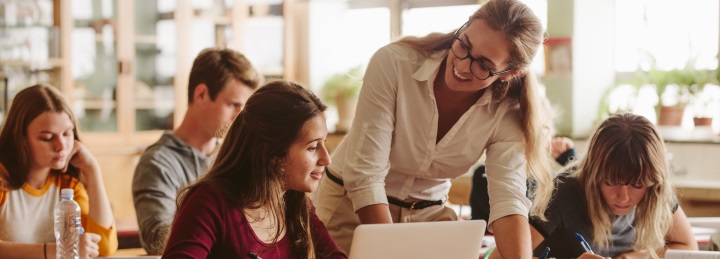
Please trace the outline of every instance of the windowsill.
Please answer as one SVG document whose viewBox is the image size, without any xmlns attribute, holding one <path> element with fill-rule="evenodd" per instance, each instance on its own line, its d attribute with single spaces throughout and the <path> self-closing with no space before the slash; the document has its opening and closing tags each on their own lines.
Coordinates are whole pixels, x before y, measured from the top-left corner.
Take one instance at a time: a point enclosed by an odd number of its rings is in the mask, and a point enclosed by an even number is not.
<svg viewBox="0 0 720 259">
<path fill-rule="evenodd" d="M 666 143 L 695 144 L 720 144 L 720 132 L 715 131 L 709 126 L 701 126 L 690 129 L 685 129 L 680 126 L 657 126 Z M 583 136 L 573 136 L 570 138 L 576 141 L 586 141 L 592 136 L 581 135 Z"/>
<path fill-rule="evenodd" d="M 679 126 L 658 126 L 659 130 L 663 137 L 666 142 L 681 143 L 693 143 L 716 144 L 720 144 L 720 135 L 709 126 L 696 127 L 693 129 L 684 129 Z"/>
</svg>

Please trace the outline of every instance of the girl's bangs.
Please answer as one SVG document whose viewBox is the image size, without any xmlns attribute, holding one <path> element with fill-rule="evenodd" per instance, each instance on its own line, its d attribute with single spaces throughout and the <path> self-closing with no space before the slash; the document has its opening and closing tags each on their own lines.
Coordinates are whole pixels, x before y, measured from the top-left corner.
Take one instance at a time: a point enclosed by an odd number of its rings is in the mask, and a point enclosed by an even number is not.
<svg viewBox="0 0 720 259">
<path fill-rule="evenodd" d="M 599 177 L 601 181 L 610 185 L 627 185 L 631 186 L 638 185 L 648 187 L 655 185 L 660 181 L 660 172 L 658 166 L 653 163 L 647 158 L 648 156 L 639 152 L 626 152 L 629 150 L 624 150 L 612 149 L 609 153 L 600 169 L 600 173 Z"/>
</svg>

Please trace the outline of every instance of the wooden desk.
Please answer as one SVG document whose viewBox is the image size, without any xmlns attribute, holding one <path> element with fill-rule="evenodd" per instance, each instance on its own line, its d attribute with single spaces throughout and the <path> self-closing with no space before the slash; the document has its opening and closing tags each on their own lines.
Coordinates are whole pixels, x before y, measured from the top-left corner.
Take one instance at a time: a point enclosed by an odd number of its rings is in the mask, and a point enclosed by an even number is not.
<svg viewBox="0 0 720 259">
<path fill-rule="evenodd" d="M 139 236 L 139 227 L 137 221 L 135 217 L 127 217 L 123 218 L 115 218 L 116 223 L 118 240 L 118 246 L 120 250 L 130 248 L 139 248 L 144 252 L 140 243 Z"/>
<path fill-rule="evenodd" d="M 119 249 L 114 255 L 106 257 L 98 257 L 96 258 L 127 259 L 160 259 L 161 256 L 151 256 L 147 255 L 144 249 L 140 248 L 133 248 L 131 249 Z"/>
</svg>

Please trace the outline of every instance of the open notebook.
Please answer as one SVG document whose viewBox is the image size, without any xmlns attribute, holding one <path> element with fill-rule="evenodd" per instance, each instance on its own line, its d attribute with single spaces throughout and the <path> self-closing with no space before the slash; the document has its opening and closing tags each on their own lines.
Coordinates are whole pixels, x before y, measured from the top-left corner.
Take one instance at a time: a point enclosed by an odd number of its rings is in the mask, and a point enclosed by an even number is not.
<svg viewBox="0 0 720 259">
<path fill-rule="evenodd" d="M 355 228 L 349 259 L 357 259 L 411 258 L 418 259 L 426 258 L 431 259 L 441 258 L 474 259 L 479 258 L 486 225 L 485 220 L 471 220 L 465 221 L 418 222 L 412 223 L 386 224 L 375 224 L 361 225 Z"/>
</svg>

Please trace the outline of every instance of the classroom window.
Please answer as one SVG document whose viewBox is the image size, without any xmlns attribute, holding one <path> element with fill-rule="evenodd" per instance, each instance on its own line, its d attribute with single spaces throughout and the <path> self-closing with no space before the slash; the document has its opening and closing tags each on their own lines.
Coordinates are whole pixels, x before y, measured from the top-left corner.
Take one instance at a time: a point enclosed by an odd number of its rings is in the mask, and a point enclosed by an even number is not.
<svg viewBox="0 0 720 259">
<path fill-rule="evenodd" d="M 716 69 L 718 65 L 717 55 L 718 51 L 719 14 L 720 10 L 718 0 L 696 0 L 679 2 L 668 0 L 624 0 L 615 2 L 615 68 L 617 72 L 647 71 L 653 68 L 661 70 L 683 69 L 688 64 L 698 69 Z"/>
</svg>

